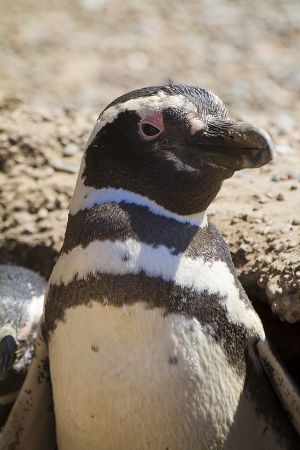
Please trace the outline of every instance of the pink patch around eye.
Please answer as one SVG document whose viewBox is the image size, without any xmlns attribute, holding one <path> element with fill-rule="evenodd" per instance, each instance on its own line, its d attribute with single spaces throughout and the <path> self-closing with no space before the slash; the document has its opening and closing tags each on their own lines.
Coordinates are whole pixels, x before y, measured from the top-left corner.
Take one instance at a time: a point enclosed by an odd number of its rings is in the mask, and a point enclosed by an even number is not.
<svg viewBox="0 0 300 450">
<path fill-rule="evenodd" d="M 198 117 L 193 113 L 189 113 L 187 116 L 190 124 L 191 129 L 190 127 L 191 133 L 192 135 L 196 133 L 197 132 L 202 130 L 204 125 L 201 119 Z"/>
<path fill-rule="evenodd" d="M 143 138 L 143 139 L 147 140 L 151 140 L 157 136 L 164 130 L 164 126 L 162 113 L 161 111 L 157 111 L 150 115 L 149 115 L 142 120 L 139 124 L 139 132 Z M 146 135 L 143 131 L 143 126 L 146 126 L 144 125 L 149 125 L 156 128 L 158 131 L 157 133 L 150 136 Z"/>
</svg>

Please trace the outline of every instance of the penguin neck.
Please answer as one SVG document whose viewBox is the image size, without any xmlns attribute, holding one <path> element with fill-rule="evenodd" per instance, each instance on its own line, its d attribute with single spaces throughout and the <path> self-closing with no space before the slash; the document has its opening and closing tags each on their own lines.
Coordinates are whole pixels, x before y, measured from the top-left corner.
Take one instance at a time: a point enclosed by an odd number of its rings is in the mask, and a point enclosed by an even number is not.
<svg viewBox="0 0 300 450">
<path fill-rule="evenodd" d="M 153 213 L 157 215 L 173 219 L 183 223 L 187 223 L 202 228 L 207 226 L 207 210 L 188 215 L 182 215 L 169 210 L 164 207 L 153 200 L 145 196 L 122 188 L 108 187 L 104 187 L 99 189 L 91 186 L 86 186 L 84 183 L 83 174 L 85 167 L 85 162 L 83 157 L 76 185 L 72 200 L 70 206 L 70 215 L 72 216 L 76 215 L 79 211 L 89 209 L 94 206 L 109 203 L 118 203 L 122 202 L 146 207 Z"/>
</svg>

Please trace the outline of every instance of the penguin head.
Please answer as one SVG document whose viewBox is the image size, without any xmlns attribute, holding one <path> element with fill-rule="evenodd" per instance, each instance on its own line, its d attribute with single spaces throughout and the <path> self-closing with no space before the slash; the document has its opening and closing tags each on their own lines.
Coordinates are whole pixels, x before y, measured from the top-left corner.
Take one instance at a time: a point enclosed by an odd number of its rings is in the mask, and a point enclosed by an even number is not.
<svg viewBox="0 0 300 450">
<path fill-rule="evenodd" d="M 269 162 L 272 158 L 272 144 L 269 135 L 263 130 L 246 123 L 229 119 L 225 106 L 217 96 L 207 90 L 191 86 L 169 84 L 165 86 L 150 87 L 130 92 L 118 98 L 105 108 L 99 117 L 94 130 L 88 142 L 84 158 L 85 165 L 81 174 L 84 185 L 96 189 L 107 188 L 124 189 L 147 197 L 169 210 L 182 215 L 198 213 L 205 210 L 217 194 L 224 179 L 231 177 L 234 172 L 241 169 L 259 167 Z"/>
</svg>

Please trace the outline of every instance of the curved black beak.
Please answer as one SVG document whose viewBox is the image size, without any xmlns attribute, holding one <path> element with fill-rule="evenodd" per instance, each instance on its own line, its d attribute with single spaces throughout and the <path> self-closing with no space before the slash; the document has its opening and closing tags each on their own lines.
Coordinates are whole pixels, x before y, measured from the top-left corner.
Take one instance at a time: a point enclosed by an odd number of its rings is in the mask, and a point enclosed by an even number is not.
<svg viewBox="0 0 300 450">
<path fill-rule="evenodd" d="M 264 130 L 260 128 L 241 121 L 237 121 L 213 118 L 208 118 L 206 130 L 197 132 L 193 136 L 194 142 L 203 156 L 212 164 L 234 171 L 249 168 L 255 168 L 260 167 L 270 162 L 273 156 L 273 145 L 270 135 Z"/>
</svg>

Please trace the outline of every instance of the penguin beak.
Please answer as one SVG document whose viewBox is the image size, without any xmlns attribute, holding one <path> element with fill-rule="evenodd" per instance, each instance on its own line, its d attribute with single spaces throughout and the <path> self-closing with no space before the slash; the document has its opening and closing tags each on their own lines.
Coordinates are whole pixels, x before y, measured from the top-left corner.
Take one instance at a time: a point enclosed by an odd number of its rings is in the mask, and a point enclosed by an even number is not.
<svg viewBox="0 0 300 450">
<path fill-rule="evenodd" d="M 235 171 L 247 168 L 255 168 L 260 167 L 268 163 L 272 160 L 273 148 L 271 137 L 265 130 L 240 121 L 235 121 L 222 119 L 210 118 L 209 117 L 205 131 L 196 132 L 192 137 L 197 141 L 196 145 L 203 156 L 211 164 Z"/>
</svg>

